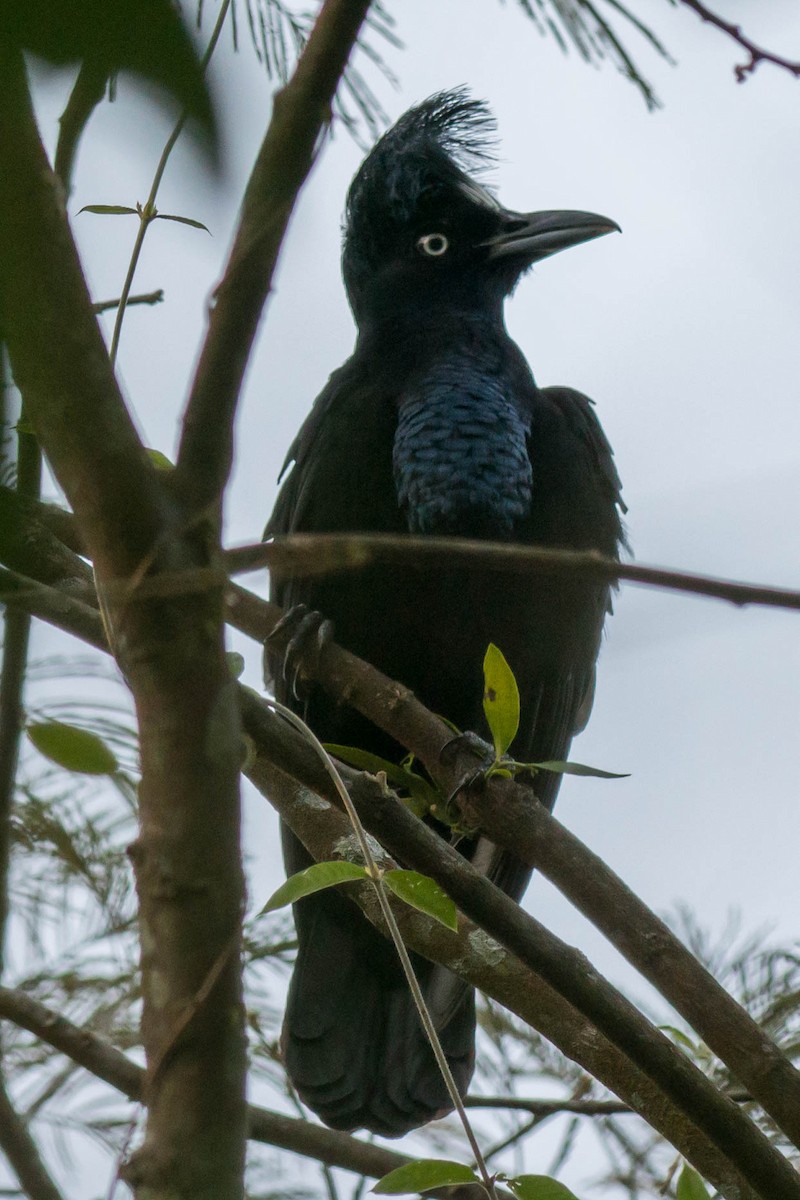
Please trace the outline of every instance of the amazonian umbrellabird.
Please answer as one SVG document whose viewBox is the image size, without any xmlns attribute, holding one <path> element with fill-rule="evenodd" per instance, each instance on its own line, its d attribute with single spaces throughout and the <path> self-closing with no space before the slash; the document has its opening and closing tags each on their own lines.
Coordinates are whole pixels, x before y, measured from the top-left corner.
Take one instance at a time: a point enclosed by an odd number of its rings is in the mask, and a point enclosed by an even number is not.
<svg viewBox="0 0 800 1200">
<path fill-rule="evenodd" d="M 486 106 L 460 89 L 433 96 L 404 115 L 375 145 L 353 179 L 347 199 L 342 274 L 359 333 L 352 357 L 333 373 L 288 452 L 290 469 L 266 532 L 370 532 L 460 536 L 602 552 L 617 557 L 622 541 L 620 484 L 607 441 L 587 397 L 565 387 L 540 388 L 504 324 L 503 303 L 534 262 L 619 228 L 605 217 L 582 212 L 515 212 L 504 208 L 476 176 L 491 159 L 493 121 Z M 500 647 L 518 679 L 522 720 L 513 755 L 521 761 L 564 760 L 592 705 L 596 660 L 609 599 L 608 585 L 556 576 L 497 573 L 481 566 L 421 570 L 411 562 L 314 579 L 282 579 L 273 584 L 273 598 L 288 609 L 302 604 L 332 620 L 338 642 L 412 689 L 427 706 L 464 730 L 484 730 L 482 660 L 490 641 Z M 283 1039 L 287 1070 L 302 1099 L 330 1126 L 400 1136 L 452 1107 L 392 947 L 349 900 L 332 888 L 295 905 L 299 949 L 289 992 Z M 474 1066 L 475 1010 L 473 990 L 444 969 L 414 956 L 418 974 L 458 1087 L 466 1092 Z M 308 722 L 321 740 L 363 748 L 396 761 L 403 750 L 358 714 L 313 688 L 304 705 Z M 531 875 L 530 867 L 505 851 L 484 855 L 486 842 L 460 840 L 459 850 L 474 857 L 502 890 L 519 900 Z M 284 858 L 290 874 L 312 862 L 294 833 L 283 827 Z M 552 808 L 561 775 L 541 771 L 534 782 L 540 801 Z M 279 699 L 299 707 L 278 661 L 271 666 Z"/>
</svg>

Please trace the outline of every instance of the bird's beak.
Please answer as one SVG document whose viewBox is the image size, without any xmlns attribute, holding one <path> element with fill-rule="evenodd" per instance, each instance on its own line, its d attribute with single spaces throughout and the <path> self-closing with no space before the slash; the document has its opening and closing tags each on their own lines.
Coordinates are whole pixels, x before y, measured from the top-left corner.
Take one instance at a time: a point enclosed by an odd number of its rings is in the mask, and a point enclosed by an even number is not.
<svg viewBox="0 0 800 1200">
<path fill-rule="evenodd" d="M 489 260 L 510 257 L 518 258 L 528 264 L 537 262 L 557 252 L 615 231 L 620 232 L 620 228 L 613 220 L 597 214 L 575 211 L 547 211 L 523 214 L 506 210 L 502 215 L 502 223 L 497 234 L 482 244 L 488 248 Z"/>
</svg>

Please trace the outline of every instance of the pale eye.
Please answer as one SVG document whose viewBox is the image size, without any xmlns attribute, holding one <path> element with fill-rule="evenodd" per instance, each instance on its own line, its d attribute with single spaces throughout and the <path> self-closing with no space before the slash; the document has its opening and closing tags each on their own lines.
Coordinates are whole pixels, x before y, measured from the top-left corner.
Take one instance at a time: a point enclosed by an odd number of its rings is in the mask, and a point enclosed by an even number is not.
<svg viewBox="0 0 800 1200">
<path fill-rule="evenodd" d="M 441 233 L 430 233 L 419 238 L 417 242 L 417 249 L 423 254 L 432 257 L 439 257 L 444 255 L 447 251 L 449 247 L 449 242 L 447 237 Z"/>
</svg>

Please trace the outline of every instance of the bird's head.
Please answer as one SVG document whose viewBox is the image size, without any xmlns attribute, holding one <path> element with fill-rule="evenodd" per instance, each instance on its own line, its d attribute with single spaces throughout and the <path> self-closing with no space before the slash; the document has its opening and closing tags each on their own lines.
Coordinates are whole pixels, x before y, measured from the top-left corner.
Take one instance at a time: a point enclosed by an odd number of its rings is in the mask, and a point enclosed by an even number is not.
<svg viewBox="0 0 800 1200">
<path fill-rule="evenodd" d="M 614 222 L 597 214 L 569 211 L 521 213 L 505 209 L 476 177 L 492 160 L 494 121 L 485 103 L 470 99 L 464 88 L 437 94 L 407 112 L 376 144 L 357 172 L 347 196 L 342 275 L 357 323 L 405 308 L 422 311 L 445 302 L 463 309 L 501 310 L 502 302 L 528 267 L 556 252 L 618 229 Z"/>
</svg>

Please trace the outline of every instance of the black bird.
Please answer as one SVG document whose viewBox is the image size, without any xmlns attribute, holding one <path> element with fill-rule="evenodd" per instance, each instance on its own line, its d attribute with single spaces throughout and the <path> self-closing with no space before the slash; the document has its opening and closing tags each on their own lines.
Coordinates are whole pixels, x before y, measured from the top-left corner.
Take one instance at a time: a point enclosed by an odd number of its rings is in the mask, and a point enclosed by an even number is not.
<svg viewBox="0 0 800 1200">
<path fill-rule="evenodd" d="M 463 536 L 617 554 L 622 541 L 620 485 L 608 443 L 586 396 L 563 387 L 540 388 L 504 325 L 503 304 L 527 268 L 550 255 L 619 228 L 607 218 L 582 212 L 517 213 L 504 208 L 474 176 L 490 158 L 493 121 L 486 107 L 461 89 L 436 95 L 406 113 L 377 143 L 356 174 L 347 199 L 343 257 L 343 278 L 359 332 L 354 354 L 330 379 L 288 453 L 291 467 L 266 533 L 357 531 Z M 482 661 L 489 642 L 499 645 L 519 682 L 522 717 L 514 757 L 526 761 L 563 759 L 592 707 L 595 667 L 610 590 L 601 584 L 491 572 L 484 568 L 424 571 L 409 564 L 314 580 L 281 580 L 272 592 L 282 606 L 305 605 L 332 620 L 338 642 L 411 688 L 426 705 L 464 730 L 482 730 Z M 393 950 L 347 898 L 332 890 L 303 899 L 294 909 L 299 945 L 282 1037 L 287 1068 L 301 1098 L 331 1127 L 399 1136 L 451 1108 Z M 448 972 L 417 957 L 417 969 L 459 1089 L 466 1091 L 474 1067 L 475 993 Z M 360 716 L 316 690 L 307 699 L 307 720 L 320 738 L 399 759 L 402 750 Z M 505 851 L 486 855 L 486 842 L 461 845 L 508 895 L 521 898 L 531 869 Z M 312 861 L 290 830 L 283 829 L 284 858 L 290 874 Z M 552 808 L 561 776 L 542 772 L 535 778 L 540 800 Z M 280 698 L 298 708 L 278 662 L 270 665 Z"/>
</svg>

